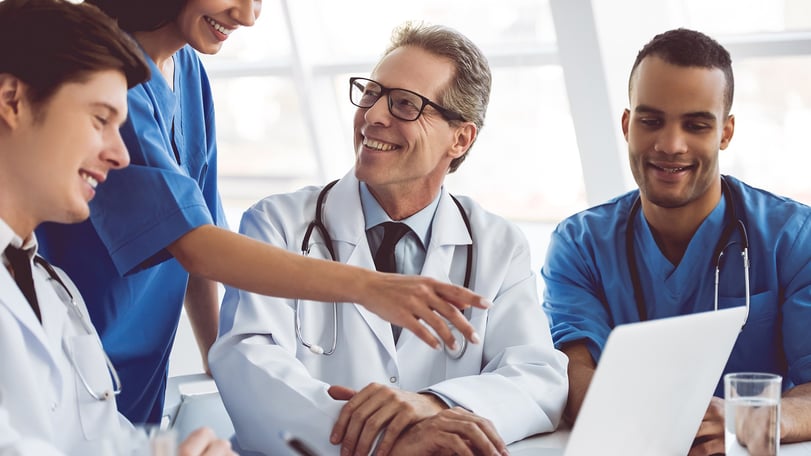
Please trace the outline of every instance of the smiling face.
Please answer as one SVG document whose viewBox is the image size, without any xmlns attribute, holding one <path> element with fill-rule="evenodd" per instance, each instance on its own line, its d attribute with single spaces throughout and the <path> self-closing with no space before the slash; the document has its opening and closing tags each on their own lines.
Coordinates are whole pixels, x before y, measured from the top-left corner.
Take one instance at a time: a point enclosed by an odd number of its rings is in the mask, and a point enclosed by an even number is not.
<svg viewBox="0 0 811 456">
<path fill-rule="evenodd" d="M 724 92 L 726 83 L 724 73 L 719 69 L 675 66 L 654 55 L 645 58 L 636 69 L 631 81 L 630 108 L 623 113 L 622 128 L 627 141 L 630 165 L 644 204 L 667 208 L 691 207 L 706 215 L 721 198 L 718 160 L 719 150 L 726 149 L 734 131 L 734 116 L 725 116 Z"/>
<path fill-rule="evenodd" d="M 447 173 L 451 160 L 465 153 L 475 137 L 476 129 L 471 122 L 457 122 L 453 125 L 431 106 L 426 106 L 421 116 L 415 121 L 404 121 L 396 118 L 389 113 L 387 96 L 382 96 L 371 108 L 357 108 L 354 119 L 354 140 L 356 155 L 356 177 L 367 184 L 380 202 L 385 197 L 411 198 L 428 204 L 437 193 Z M 372 73 L 371 78 L 386 87 L 408 89 L 440 104 L 439 95 L 453 77 L 454 67 L 451 61 L 417 47 L 409 46 L 395 49 L 384 57 Z"/>
<path fill-rule="evenodd" d="M 94 197 L 97 185 L 105 180 L 110 170 L 125 167 L 129 162 L 129 157 L 119 133 L 119 128 L 126 118 L 127 108 L 126 100 L 127 84 L 123 74 L 119 71 L 107 70 L 91 74 L 82 81 L 65 83 L 41 106 L 32 106 L 26 99 L 24 83 L 7 74 L 0 75 L 1 114 L 0 162 L 3 194 L 0 198 L 0 209 L 5 220 L 20 235 L 25 237 L 40 223 L 46 221 L 73 223 L 85 220 L 89 215 L 88 202 Z"/>
<path fill-rule="evenodd" d="M 175 21 L 185 41 L 198 51 L 207 54 L 216 54 L 221 48 L 223 43 L 231 33 L 241 26 L 252 26 L 261 13 L 262 0 L 188 0 Z"/>
</svg>

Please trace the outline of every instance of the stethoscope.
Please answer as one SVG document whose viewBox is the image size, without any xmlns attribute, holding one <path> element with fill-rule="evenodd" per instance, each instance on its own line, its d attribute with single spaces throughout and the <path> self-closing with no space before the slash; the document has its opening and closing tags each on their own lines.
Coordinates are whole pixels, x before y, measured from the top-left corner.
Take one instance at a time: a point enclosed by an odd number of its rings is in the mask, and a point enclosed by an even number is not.
<svg viewBox="0 0 811 456">
<path fill-rule="evenodd" d="M 313 231 L 317 230 L 322 238 L 333 261 L 338 261 L 333 246 L 333 241 L 322 220 L 323 205 L 329 191 L 339 181 L 335 180 L 326 185 L 320 192 L 317 199 L 314 220 L 310 222 L 305 232 L 301 247 L 301 253 L 307 257 L 310 253 L 310 239 Z M 299 309 L 299 300 L 295 300 L 295 329 L 296 337 L 304 347 L 308 348 L 313 354 L 330 356 L 334 353 L 337 343 L 337 320 L 338 314 L 336 301 L 332 303 L 333 323 L 332 340 L 330 349 L 326 350 L 320 345 L 306 341 L 302 333 Z M 467 340 L 455 327 L 451 326 L 455 342 L 455 349 L 443 343 L 445 353 L 452 359 L 460 359 L 467 349 Z M 467 246 L 464 287 L 469 288 L 472 270 L 473 252 L 473 242 Z M 473 240 L 472 228 L 468 217 L 461 204 L 453 195 L 449 195 L 458 208 L 470 236 Z M 465 316 L 469 319 L 469 309 L 465 309 Z"/>
<path fill-rule="evenodd" d="M 746 316 L 744 320 L 744 326 L 748 317 L 750 306 L 750 291 L 749 258 L 748 250 L 749 246 L 746 228 L 742 220 L 738 217 L 736 207 L 736 200 L 733 196 L 732 190 L 725 178 L 721 176 L 722 191 L 727 202 L 725 217 L 726 221 L 724 229 L 714 249 L 713 255 L 714 263 L 714 310 L 718 311 L 720 274 L 721 262 L 727 248 L 739 242 L 729 242 L 734 231 L 738 232 L 741 238 L 740 242 L 744 273 Z M 647 321 L 647 310 L 645 306 L 643 293 L 634 251 L 634 222 L 641 206 L 640 199 L 638 195 L 630 210 L 626 225 L 626 255 L 634 293 L 634 297 L 640 321 Z"/>
<path fill-rule="evenodd" d="M 58 284 L 59 286 L 53 285 L 53 288 L 59 298 L 68 308 L 73 315 L 81 324 L 85 331 L 90 335 L 96 335 L 94 329 L 85 316 L 69 289 L 52 266 L 40 256 L 34 256 L 34 263 L 42 267 L 48 273 L 50 281 Z M 78 375 L 80 382 L 88 393 L 95 399 L 101 401 L 111 400 L 121 392 L 121 382 L 118 374 L 114 366 L 103 347 L 100 340 L 96 337 L 107 367 L 114 384 L 114 390 L 108 389 L 100 393 L 95 392 L 83 374 L 70 349 L 63 339 L 63 349 L 67 355 L 69 361 L 74 370 Z"/>
</svg>

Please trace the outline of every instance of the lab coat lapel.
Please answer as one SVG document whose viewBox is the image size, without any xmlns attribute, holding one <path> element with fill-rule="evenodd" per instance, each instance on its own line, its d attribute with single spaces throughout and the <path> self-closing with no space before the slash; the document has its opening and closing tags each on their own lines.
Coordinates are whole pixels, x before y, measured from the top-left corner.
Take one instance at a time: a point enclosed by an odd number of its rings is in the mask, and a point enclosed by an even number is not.
<svg viewBox="0 0 811 456">
<path fill-rule="evenodd" d="M 0 273 L 0 289 L 9 291 L 0 295 L 0 305 L 5 306 L 9 311 L 21 324 L 21 329 L 29 334 L 28 338 L 34 343 L 29 347 L 32 355 L 45 358 L 44 361 L 55 365 L 54 361 L 49 355 L 49 342 L 46 338 L 46 332 L 34 313 L 29 304 L 9 272 L 4 267 Z M 51 312 L 50 303 L 46 300 L 50 298 L 44 295 L 48 291 L 42 286 L 48 282 L 35 279 L 35 288 L 43 313 L 43 318 L 48 326 L 59 324 L 64 321 L 64 316 L 47 314 L 45 312 Z M 55 332 L 61 337 L 62 329 Z M 59 323 L 52 320 L 57 319 Z M 35 270 L 34 275 L 38 275 Z"/>
<path fill-rule="evenodd" d="M 462 286 L 464 281 L 466 246 L 472 243 L 472 240 L 460 212 L 448 193 L 443 187 L 442 193 L 432 225 L 432 231 L 430 244 L 426 253 L 425 263 L 421 274 L 445 282 L 450 282 Z M 460 251 L 459 257 L 460 261 L 453 262 L 456 250 Z"/>
<path fill-rule="evenodd" d="M 342 178 L 328 194 L 324 210 L 324 220 L 330 235 L 333 239 L 339 261 L 351 265 L 374 270 L 375 266 L 366 236 L 365 227 L 365 221 L 359 195 L 359 183 L 352 170 Z M 396 352 L 390 323 L 386 321 L 359 304 L 352 304 L 384 347 L 392 359 L 396 359 Z"/>
<path fill-rule="evenodd" d="M 462 286 L 464 281 L 466 258 L 467 250 L 466 246 L 472 243 L 471 237 L 457 207 L 448 193 L 443 187 L 439 203 L 432 224 L 432 233 L 421 275 L 433 278 L 439 281 L 452 283 Z M 404 346 L 418 341 L 412 332 L 403 332 L 400 343 Z M 474 283 L 471 277 L 471 286 Z"/>
</svg>

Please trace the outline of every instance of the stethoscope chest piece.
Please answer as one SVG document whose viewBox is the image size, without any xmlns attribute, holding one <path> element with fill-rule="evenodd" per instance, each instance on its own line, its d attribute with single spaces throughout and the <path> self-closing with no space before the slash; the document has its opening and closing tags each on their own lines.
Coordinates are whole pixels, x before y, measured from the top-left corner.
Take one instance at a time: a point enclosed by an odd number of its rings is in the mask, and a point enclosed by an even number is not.
<svg viewBox="0 0 811 456">
<path fill-rule="evenodd" d="M 442 342 L 442 348 L 449 359 L 458 359 L 462 357 L 467 349 L 467 339 L 465 339 L 465 335 L 453 325 L 449 324 L 449 325 L 455 346 L 452 348 L 444 342 Z M 470 314 L 469 316 L 470 308 L 465 311 L 465 315 L 470 321 Z"/>
<path fill-rule="evenodd" d="M 452 359 L 460 359 L 464 354 L 466 350 L 467 346 L 467 341 L 463 334 L 454 326 L 452 324 L 450 327 L 455 343 L 455 347 L 451 348 L 451 347 L 444 343 L 443 344 L 444 350 L 447 356 Z"/>
</svg>

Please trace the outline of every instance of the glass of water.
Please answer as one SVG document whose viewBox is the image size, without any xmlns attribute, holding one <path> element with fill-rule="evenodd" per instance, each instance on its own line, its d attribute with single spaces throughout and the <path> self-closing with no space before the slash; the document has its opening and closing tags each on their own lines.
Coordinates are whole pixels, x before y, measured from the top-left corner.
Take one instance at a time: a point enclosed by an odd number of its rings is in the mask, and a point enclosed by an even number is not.
<svg viewBox="0 0 811 456">
<path fill-rule="evenodd" d="M 727 456 L 745 455 L 758 456 L 774 456 L 778 454 L 780 435 L 780 401 L 782 390 L 782 377 L 776 374 L 764 373 L 732 373 L 724 375 L 725 399 L 725 444 Z"/>
</svg>

